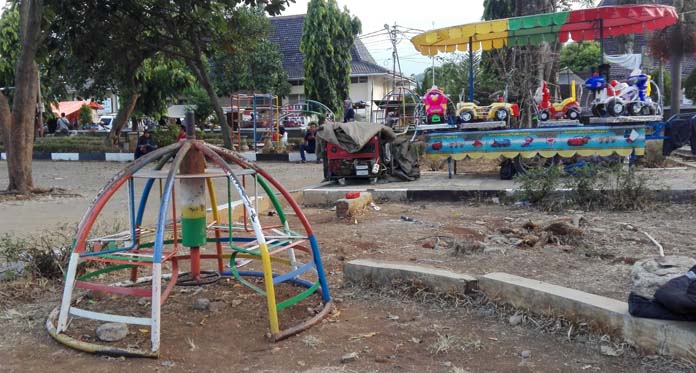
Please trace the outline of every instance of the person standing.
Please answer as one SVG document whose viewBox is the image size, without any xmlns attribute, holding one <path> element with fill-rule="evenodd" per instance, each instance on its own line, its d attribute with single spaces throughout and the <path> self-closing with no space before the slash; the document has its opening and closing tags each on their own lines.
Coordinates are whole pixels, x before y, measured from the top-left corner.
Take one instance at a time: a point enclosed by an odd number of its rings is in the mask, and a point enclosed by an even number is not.
<svg viewBox="0 0 696 373">
<path fill-rule="evenodd" d="M 304 143 L 300 145 L 300 149 L 301 163 L 306 163 L 306 158 L 305 153 L 309 153 L 314 154 L 316 149 L 316 123 L 310 123 L 309 128 L 305 134 L 304 139 Z"/>
<path fill-rule="evenodd" d="M 68 136 L 69 134 L 70 129 L 69 128 L 70 124 L 67 118 L 65 113 L 61 113 L 61 118 L 58 119 L 57 124 L 57 129 L 56 131 L 59 136 Z"/>
<path fill-rule="evenodd" d="M 157 149 L 157 144 L 154 139 L 150 130 L 146 129 L 143 134 L 139 138 L 136 146 L 135 159 L 137 159 L 142 156 L 148 153 Z"/>
<path fill-rule="evenodd" d="M 355 120 L 355 113 L 351 100 L 347 99 L 348 100 L 344 100 L 344 123 Z"/>
</svg>

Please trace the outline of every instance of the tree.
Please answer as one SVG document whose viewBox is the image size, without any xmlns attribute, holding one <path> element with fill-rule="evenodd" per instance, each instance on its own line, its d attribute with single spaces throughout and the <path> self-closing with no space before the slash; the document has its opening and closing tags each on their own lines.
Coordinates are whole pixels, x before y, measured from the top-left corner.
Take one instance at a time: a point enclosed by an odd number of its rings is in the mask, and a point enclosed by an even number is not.
<svg viewBox="0 0 696 373">
<path fill-rule="evenodd" d="M 306 98 L 321 102 L 335 112 L 342 110 L 342 101 L 349 97 L 351 50 L 356 35 L 360 32 L 361 26 L 359 19 L 352 17 L 347 9 L 340 10 L 335 0 L 311 0 L 308 7 L 300 49 L 305 54 L 304 68 L 305 74 L 304 89 Z"/>
<path fill-rule="evenodd" d="M 654 32 L 649 41 L 650 53 L 663 61 L 669 61 L 672 75 L 671 94 L 671 103 L 670 101 L 671 114 L 676 114 L 680 113 L 682 78 L 682 62 L 685 56 L 696 53 L 696 1 L 691 1 L 675 0 L 674 5 L 680 16 L 679 23 L 664 29 Z"/>
<path fill-rule="evenodd" d="M 78 115 L 78 123 L 83 126 L 85 126 L 93 123 L 93 112 L 92 108 L 88 105 L 82 105 L 79 110 Z"/>
<path fill-rule="evenodd" d="M 134 114 L 139 117 L 146 116 L 159 117 L 166 113 L 167 108 L 171 101 L 195 85 L 195 78 L 184 64 L 177 60 L 169 60 L 160 55 L 158 55 L 153 58 L 145 60 L 141 69 L 136 73 L 137 81 L 137 91 L 139 98 L 134 108 Z"/>
<path fill-rule="evenodd" d="M 258 41 L 252 44 L 250 49 L 245 50 L 239 49 L 229 51 L 223 48 L 215 51 L 213 56 L 209 59 L 211 78 L 217 89 L 218 96 L 228 96 L 234 92 L 243 91 L 270 93 L 280 96 L 286 96 L 291 92 L 287 74 L 282 65 L 282 56 L 277 46 L 267 39 L 270 32 L 270 23 L 261 10 L 253 8 L 242 8 L 237 16 L 235 29 L 244 31 L 248 34 L 253 34 Z"/>
<path fill-rule="evenodd" d="M 273 15 L 279 14 L 290 1 L 285 0 L 201 0 L 194 2 L 187 0 L 130 0 L 128 9 L 131 17 L 138 20 L 145 29 L 146 40 L 143 44 L 172 58 L 178 59 L 185 63 L 209 96 L 222 130 L 225 147 L 232 148 L 231 135 L 223 109 L 217 98 L 217 91 L 214 83 L 210 77 L 209 58 L 213 55 L 216 48 L 223 48 L 229 52 L 248 49 L 258 41 L 255 37 L 251 37 L 247 30 L 239 28 L 239 19 L 245 7 L 239 5 L 255 6 L 262 5 L 263 12 Z"/>
<path fill-rule="evenodd" d="M 560 60 L 560 66 L 563 68 L 569 68 L 571 71 L 576 72 L 588 71 L 593 67 L 597 65 L 600 60 L 601 56 L 600 48 L 598 43 L 594 41 L 584 41 L 586 42 L 576 43 L 575 42 L 567 44 L 561 49 Z"/>
<path fill-rule="evenodd" d="M 34 188 L 31 164 L 33 150 L 34 128 L 38 94 L 38 65 L 36 61 L 39 50 L 46 35 L 44 32 L 51 21 L 50 17 L 44 17 L 44 2 L 40 0 L 25 0 L 20 2 L 18 6 L 19 16 L 19 43 L 14 72 L 14 94 L 11 105 L 5 89 L 0 94 L 0 124 L 7 157 L 9 182 L 7 190 L 24 194 L 30 193 Z"/>
</svg>

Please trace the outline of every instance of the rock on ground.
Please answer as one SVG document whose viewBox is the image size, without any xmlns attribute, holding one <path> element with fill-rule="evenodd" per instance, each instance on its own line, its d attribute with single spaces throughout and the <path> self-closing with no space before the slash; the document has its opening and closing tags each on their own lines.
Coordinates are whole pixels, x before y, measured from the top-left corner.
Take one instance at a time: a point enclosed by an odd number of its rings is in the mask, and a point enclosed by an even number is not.
<svg viewBox="0 0 696 373">
<path fill-rule="evenodd" d="M 632 268 L 631 278 L 632 280 L 631 291 L 646 298 L 652 299 L 656 290 L 670 280 L 674 278 L 685 274 L 692 266 L 696 265 L 696 260 L 692 258 L 683 256 L 666 256 L 664 257 L 654 257 L 641 260 L 635 263 Z"/>
<path fill-rule="evenodd" d="M 96 334 L 98 338 L 102 341 L 110 342 L 114 342 L 119 341 L 125 338 L 128 334 L 128 326 L 123 323 L 106 323 L 99 326 L 96 330 Z"/>
<path fill-rule="evenodd" d="M 195 302 L 193 306 L 194 309 L 202 311 L 205 311 L 209 309 L 211 303 L 209 299 L 205 298 L 200 298 L 195 301 Z"/>
</svg>

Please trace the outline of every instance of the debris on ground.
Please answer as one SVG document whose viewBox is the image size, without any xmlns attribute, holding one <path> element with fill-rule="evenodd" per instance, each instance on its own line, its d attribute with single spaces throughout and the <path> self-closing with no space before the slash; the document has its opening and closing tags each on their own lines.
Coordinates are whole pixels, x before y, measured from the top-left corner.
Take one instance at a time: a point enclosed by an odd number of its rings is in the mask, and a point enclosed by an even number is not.
<svg viewBox="0 0 696 373">
<path fill-rule="evenodd" d="M 347 363 L 357 361 L 359 357 L 357 353 L 356 352 L 352 352 L 342 356 L 340 362 L 344 364 Z"/>
</svg>

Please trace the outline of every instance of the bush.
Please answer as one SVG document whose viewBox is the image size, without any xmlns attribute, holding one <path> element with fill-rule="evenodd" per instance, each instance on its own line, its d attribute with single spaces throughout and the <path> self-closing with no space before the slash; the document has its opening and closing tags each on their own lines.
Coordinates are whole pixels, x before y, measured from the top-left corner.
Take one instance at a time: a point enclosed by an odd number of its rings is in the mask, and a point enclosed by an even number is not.
<svg viewBox="0 0 696 373">
<path fill-rule="evenodd" d="M 98 137 L 94 136 L 87 136 L 77 135 L 79 136 L 59 137 L 52 137 L 36 138 L 34 145 L 34 152 L 39 153 L 67 152 L 82 153 L 97 153 L 118 151 L 114 147 L 104 144 L 104 139 L 103 135 Z"/>
<path fill-rule="evenodd" d="M 647 141 L 646 144 L 645 154 L 644 157 L 640 158 L 641 165 L 648 168 L 660 168 L 668 166 L 668 162 L 666 157 L 662 154 L 663 140 L 657 140 L 655 141 Z"/>
<path fill-rule="evenodd" d="M 158 126 L 153 133 L 153 137 L 158 147 L 163 147 L 171 144 L 176 142 L 178 137 L 179 127 L 175 124 L 170 124 L 166 127 Z"/>
<path fill-rule="evenodd" d="M 651 192 L 647 187 L 647 180 L 645 176 L 637 175 L 631 170 L 625 170 L 622 164 L 599 165 L 589 164 L 575 168 L 563 180 L 561 171 L 557 166 L 549 169 L 541 168 L 530 169 L 526 174 L 516 176 L 515 180 L 519 185 L 519 189 L 514 196 L 518 199 L 526 200 L 546 210 L 553 210 L 563 207 L 574 207 L 584 209 L 591 209 L 604 208 L 612 210 L 635 210 L 645 208 L 650 200 Z M 562 185 L 565 189 L 563 198 L 551 194 Z"/>
<path fill-rule="evenodd" d="M 80 125 L 85 126 L 89 125 L 93 123 L 93 110 L 87 105 L 82 105 L 80 109 L 79 108 L 78 120 Z"/>
<path fill-rule="evenodd" d="M 525 174 L 517 174 L 513 180 L 519 185 L 519 189 L 515 194 L 515 198 L 527 201 L 534 204 L 546 204 L 550 202 L 550 194 L 560 186 L 562 173 L 559 167 L 555 165 L 547 169 L 542 167 L 528 169 Z"/>
</svg>

